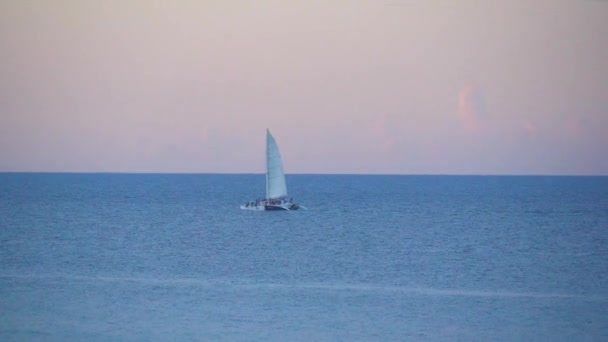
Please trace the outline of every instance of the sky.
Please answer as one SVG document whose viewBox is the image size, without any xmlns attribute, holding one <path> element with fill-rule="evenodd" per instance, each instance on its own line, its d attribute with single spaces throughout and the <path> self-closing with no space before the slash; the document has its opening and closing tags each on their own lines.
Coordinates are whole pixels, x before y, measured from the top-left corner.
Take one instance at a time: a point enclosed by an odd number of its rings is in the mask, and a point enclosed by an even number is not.
<svg viewBox="0 0 608 342">
<path fill-rule="evenodd" d="M 252 1 L 238 0 L 161 1 L 151 0 L 28 0 L 18 1 L 0 0 L 0 171 L 91 172 L 265 173 L 265 129 L 269 128 L 280 146 L 286 173 L 608 175 L 608 1 L 592 0 L 479 1 L 333 0 Z"/>
</svg>

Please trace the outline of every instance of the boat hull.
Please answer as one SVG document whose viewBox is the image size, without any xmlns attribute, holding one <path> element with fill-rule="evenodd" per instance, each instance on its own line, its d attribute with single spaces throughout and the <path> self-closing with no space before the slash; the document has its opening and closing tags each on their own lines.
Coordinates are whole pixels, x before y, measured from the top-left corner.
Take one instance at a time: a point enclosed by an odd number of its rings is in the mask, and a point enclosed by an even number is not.
<svg viewBox="0 0 608 342">
<path fill-rule="evenodd" d="M 288 203 L 287 204 L 281 205 L 267 205 L 265 206 L 265 210 L 298 210 L 299 208 L 298 204 Z"/>
<path fill-rule="evenodd" d="M 258 211 L 284 211 L 299 210 L 299 205 L 294 203 L 288 202 L 284 202 L 279 204 L 271 204 L 249 205 L 242 205 L 239 207 L 243 210 Z"/>
<path fill-rule="evenodd" d="M 245 205 L 241 205 L 240 207 L 242 210 L 259 211 L 263 211 L 265 210 L 265 206 L 264 205 L 260 205 L 256 206 L 255 205 L 249 206 Z"/>
</svg>

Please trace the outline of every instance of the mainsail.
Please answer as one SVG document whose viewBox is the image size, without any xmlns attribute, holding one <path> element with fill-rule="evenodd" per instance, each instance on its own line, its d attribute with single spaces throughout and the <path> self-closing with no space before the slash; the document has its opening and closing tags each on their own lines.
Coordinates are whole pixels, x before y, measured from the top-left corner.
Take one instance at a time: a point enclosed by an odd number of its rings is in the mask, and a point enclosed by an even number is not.
<svg viewBox="0 0 608 342">
<path fill-rule="evenodd" d="M 273 199 L 281 198 L 287 196 L 287 191 L 281 156 L 276 141 L 267 128 L 266 155 L 267 166 L 266 181 L 266 198 Z"/>
</svg>

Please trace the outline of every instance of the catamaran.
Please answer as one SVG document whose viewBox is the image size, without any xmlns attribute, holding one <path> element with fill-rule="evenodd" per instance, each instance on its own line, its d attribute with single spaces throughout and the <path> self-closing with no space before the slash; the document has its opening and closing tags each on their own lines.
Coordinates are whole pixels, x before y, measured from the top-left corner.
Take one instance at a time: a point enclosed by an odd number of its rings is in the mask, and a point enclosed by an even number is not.
<svg viewBox="0 0 608 342">
<path fill-rule="evenodd" d="M 251 201 L 240 206 L 241 209 L 246 210 L 264 211 L 271 210 L 296 210 L 301 207 L 290 198 L 288 200 L 285 177 L 283 169 L 282 161 L 278 146 L 274 138 L 267 128 L 266 137 L 266 197 Z"/>
</svg>

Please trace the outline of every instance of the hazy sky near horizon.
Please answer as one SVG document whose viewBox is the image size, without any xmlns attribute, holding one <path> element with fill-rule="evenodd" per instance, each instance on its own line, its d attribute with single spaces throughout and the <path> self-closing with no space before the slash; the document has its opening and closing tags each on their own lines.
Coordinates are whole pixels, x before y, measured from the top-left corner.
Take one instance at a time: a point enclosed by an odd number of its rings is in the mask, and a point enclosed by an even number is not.
<svg viewBox="0 0 608 342">
<path fill-rule="evenodd" d="M 195 1 L 112 0 L 0 1 L 0 171 L 187 172 L 264 172 L 265 128 L 270 128 L 279 144 L 287 173 L 519 174 L 608 174 L 608 1 L 579 0 L 495 1 L 262 1 L 199 0 Z"/>
</svg>

